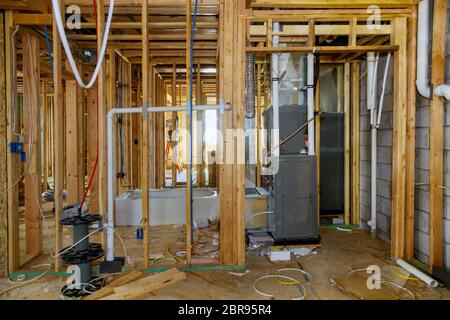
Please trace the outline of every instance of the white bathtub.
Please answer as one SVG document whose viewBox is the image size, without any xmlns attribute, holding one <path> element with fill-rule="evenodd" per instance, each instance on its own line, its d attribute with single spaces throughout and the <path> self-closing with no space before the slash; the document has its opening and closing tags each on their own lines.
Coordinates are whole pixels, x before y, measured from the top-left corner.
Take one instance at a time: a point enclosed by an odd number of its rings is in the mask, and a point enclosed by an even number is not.
<svg viewBox="0 0 450 320">
<path fill-rule="evenodd" d="M 186 189 L 164 189 L 162 190 L 150 190 L 150 225 L 164 225 L 171 224 L 180 225 L 185 224 L 186 218 L 185 208 L 186 204 Z M 142 194 L 141 190 L 132 190 L 116 198 L 115 205 L 115 222 L 116 226 L 136 226 L 140 224 L 142 216 Z M 218 218 L 218 202 L 217 191 L 213 189 L 194 189 L 193 194 L 193 209 L 194 219 L 197 223 L 201 223 L 207 220 L 216 221 Z"/>
</svg>

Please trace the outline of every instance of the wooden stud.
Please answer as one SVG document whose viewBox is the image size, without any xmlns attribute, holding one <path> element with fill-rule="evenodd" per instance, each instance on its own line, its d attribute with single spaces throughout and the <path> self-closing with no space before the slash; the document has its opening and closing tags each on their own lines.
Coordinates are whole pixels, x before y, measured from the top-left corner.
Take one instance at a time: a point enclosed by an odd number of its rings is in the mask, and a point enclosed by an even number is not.
<svg viewBox="0 0 450 320">
<path fill-rule="evenodd" d="M 435 267 L 439 267 L 443 266 L 444 260 L 444 235 L 443 216 L 444 210 L 443 189 L 444 181 L 443 177 L 444 165 L 444 97 L 433 96 L 430 106 L 430 259 L 429 263 L 431 271 Z M 433 33 L 432 48 L 432 63 L 431 82 L 434 88 L 441 84 L 445 83 L 445 71 L 446 37 L 443 30 L 447 30 L 447 1 L 443 0 L 434 0 L 434 7 Z"/>
<path fill-rule="evenodd" d="M 60 221 L 62 217 L 63 203 L 64 173 L 64 160 L 63 156 L 64 150 L 64 139 L 63 135 L 64 129 L 64 103 L 62 81 L 62 53 L 61 42 L 57 40 L 59 36 L 55 20 L 53 26 L 53 40 L 54 78 L 54 104 L 53 108 L 54 114 L 54 161 L 55 165 L 54 170 L 54 183 L 55 221 Z M 63 231 L 62 227 L 59 223 L 55 223 L 55 239 L 56 237 L 54 252 L 59 252 L 63 249 L 62 247 L 63 243 L 62 239 L 63 235 Z M 55 258 L 55 271 L 60 271 L 61 267 L 60 260 L 59 258 Z M 60 9 L 64 7 L 64 0 L 59 0 Z"/>
<path fill-rule="evenodd" d="M 192 148 L 191 150 L 192 142 L 192 136 L 186 138 L 185 149 L 186 155 L 186 163 L 188 167 L 186 171 L 186 253 L 187 251 L 186 259 L 186 263 L 189 267 L 191 265 L 192 247 L 192 235 L 191 214 L 192 216 L 191 207 L 191 196 L 192 174 L 192 167 L 191 158 Z M 187 92 L 186 101 L 189 101 L 190 90 L 189 89 L 191 84 L 190 80 L 191 72 L 191 60 L 190 56 L 191 40 L 191 0 L 186 0 L 186 87 L 188 88 Z M 186 132 L 191 132 L 191 121 L 192 115 L 188 111 L 186 114 L 185 128 Z"/>
<path fill-rule="evenodd" d="M 8 180 L 7 154 L 10 152 L 2 152 L 0 155 L 0 190 L 2 190 L 0 198 L 0 241 L 5 249 L 0 254 L 0 276 L 5 276 L 8 272 L 8 203 L 7 194 L 3 191 L 8 189 Z M 0 75 L 0 123 L 8 123 L 7 112 L 6 79 L 5 40 L 10 38 L 5 38 L 5 26 L 4 22 L 5 20 L 4 13 L 0 13 L 0 49 Z M 8 150 L 7 131 L 7 127 L 3 125 L 0 129 L 0 144 L 1 150 Z"/>
<path fill-rule="evenodd" d="M 106 125 L 107 103 L 106 99 L 107 95 L 106 70 L 106 64 L 104 61 L 99 73 L 97 83 L 97 87 L 98 127 L 98 165 L 97 169 L 98 173 L 98 211 L 101 216 L 105 216 L 107 212 L 107 178 L 108 180 L 107 171 L 107 129 Z M 98 36 L 97 45 L 97 52 L 100 52 L 105 27 L 104 22 L 104 0 L 96 0 L 97 5 L 96 9 L 97 15 L 97 32 Z M 105 242 L 105 232 L 104 231 L 101 238 L 103 245 Z"/>
<path fill-rule="evenodd" d="M 256 187 L 261 187 L 261 157 L 260 159 L 261 151 L 261 147 L 262 145 L 261 140 L 262 118 L 262 108 L 263 110 L 261 99 L 262 101 L 262 88 L 261 73 L 262 69 L 261 64 L 257 63 L 257 97 L 255 118 L 256 140 Z"/>
<path fill-rule="evenodd" d="M 15 272 L 19 267 L 20 248 L 19 235 L 19 194 L 18 181 L 20 174 L 20 160 L 18 156 L 9 152 L 7 153 L 8 183 L 8 194 L 7 198 L 8 210 L 7 220 L 8 224 L 8 244 L 7 248 L 8 256 L 8 272 Z M 15 111 L 14 102 L 17 98 L 13 96 L 14 78 L 12 64 L 16 58 L 13 54 L 12 41 L 5 41 L 4 47 L 5 49 L 5 61 L 9 61 L 5 65 L 6 89 L 7 119 L 15 119 Z M 5 12 L 5 39 L 10 39 L 14 31 L 13 18 L 13 13 L 10 9 Z M 7 141 L 14 142 L 18 141 L 19 137 L 14 133 L 19 130 L 17 124 L 10 120 L 7 126 Z"/>
<path fill-rule="evenodd" d="M 65 92 L 66 96 L 65 120 L 66 156 L 66 171 L 67 189 L 68 193 L 67 200 L 69 204 L 74 204 L 80 201 L 82 196 L 79 189 L 84 185 L 84 178 L 80 170 L 81 155 L 79 154 L 81 142 L 80 140 L 82 136 L 79 129 L 80 111 L 79 99 L 80 99 L 77 81 L 71 80 L 66 82 L 66 88 Z"/>
<path fill-rule="evenodd" d="M 41 186 L 42 182 L 41 167 L 40 136 L 41 138 L 40 117 L 40 81 L 39 40 L 37 36 L 28 32 L 23 35 L 23 78 L 24 92 L 23 96 L 24 120 L 24 150 L 26 153 L 26 161 L 24 177 L 25 181 L 25 226 L 26 254 L 36 255 L 40 254 L 42 250 L 42 224 L 40 215 L 41 197 Z"/>
<path fill-rule="evenodd" d="M 150 170 L 149 165 L 150 156 L 149 129 L 149 115 L 144 115 L 142 122 L 142 200 L 142 220 L 144 231 L 143 257 L 144 263 L 144 267 L 148 269 L 149 263 L 149 216 L 150 212 L 149 203 Z M 144 0 L 142 3 L 142 46 L 143 50 L 142 59 L 142 82 L 143 104 L 144 108 L 149 106 L 149 73 L 148 46 L 148 0 Z"/>
<path fill-rule="evenodd" d="M 406 191 L 405 234 L 405 259 L 412 261 L 414 257 L 414 236 L 415 232 L 414 225 L 415 206 L 414 202 L 415 192 L 415 141 L 416 113 L 416 65 L 417 35 L 417 8 L 415 7 L 411 16 L 408 20 L 408 41 L 407 56 L 408 66 L 407 111 L 407 115 L 406 156 Z"/>
<path fill-rule="evenodd" d="M 177 168 L 176 164 L 177 158 L 177 144 L 176 142 L 172 142 L 171 149 L 172 147 L 172 187 L 176 187 L 177 183 Z M 172 78 L 172 95 L 171 93 L 172 101 L 172 105 L 175 106 L 177 105 L 177 98 L 176 100 L 177 95 L 176 91 L 177 87 L 176 74 L 176 66 L 174 63 L 173 67 Z M 177 129 L 176 128 L 176 120 L 178 116 L 178 113 L 174 111 L 171 116 L 173 125 L 173 130 Z M 175 131 L 173 131 L 173 134 L 175 134 Z"/>
<path fill-rule="evenodd" d="M 351 172 L 351 219 L 353 225 L 359 224 L 360 220 L 359 206 L 360 202 L 359 200 L 360 186 L 359 177 L 360 179 L 360 147 L 359 143 L 360 117 L 360 67 L 359 63 L 352 63 L 351 66 L 352 81 L 351 90 L 352 97 L 351 110 L 351 143 L 352 147 L 351 154 L 352 167 Z"/>
<path fill-rule="evenodd" d="M 92 89 L 87 92 L 87 131 L 88 135 L 87 152 L 87 171 L 90 176 L 93 172 L 95 166 L 98 165 L 98 110 L 97 87 L 93 87 Z M 98 174 L 98 168 L 97 166 L 90 189 L 89 194 L 89 211 L 92 213 L 97 213 L 99 209 Z"/>
<path fill-rule="evenodd" d="M 350 115 L 351 91 L 350 64 L 345 62 L 344 67 L 344 142 L 344 207 L 344 216 L 345 224 L 350 224 L 350 204 L 351 191 L 350 178 L 351 174 L 350 167 L 351 157 L 350 151 L 351 147 L 350 132 L 351 128 Z"/>
<path fill-rule="evenodd" d="M 197 163 L 196 161 L 197 181 L 197 186 L 202 188 L 205 184 L 205 177 L 204 172 L 205 170 L 203 158 L 203 152 L 205 147 L 204 142 L 204 130 L 205 125 L 204 121 L 205 111 L 196 111 L 196 119 L 195 123 L 196 127 L 196 155 Z M 197 66 L 196 81 L 196 105 L 201 105 L 203 95 L 202 91 L 201 66 L 199 63 Z"/>
<path fill-rule="evenodd" d="M 405 193 L 406 175 L 405 171 L 406 159 L 406 124 L 407 110 L 406 106 L 407 96 L 407 23 L 406 18 L 396 18 L 393 23 L 394 26 L 392 38 L 392 42 L 399 46 L 399 50 L 394 53 L 394 94 L 393 117 L 393 137 L 392 160 L 392 191 L 391 230 L 391 256 L 395 258 L 403 258 L 404 254 L 405 208 Z"/>
</svg>

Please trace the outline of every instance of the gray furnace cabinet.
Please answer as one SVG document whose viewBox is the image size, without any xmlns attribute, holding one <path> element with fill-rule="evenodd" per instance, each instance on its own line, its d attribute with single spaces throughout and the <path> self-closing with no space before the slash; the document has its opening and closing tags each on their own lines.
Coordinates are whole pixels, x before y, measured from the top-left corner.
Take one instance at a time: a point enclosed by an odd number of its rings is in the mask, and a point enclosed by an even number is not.
<svg viewBox="0 0 450 320">
<path fill-rule="evenodd" d="M 302 155 L 281 155 L 279 161 L 279 169 L 274 178 L 273 191 L 272 195 L 269 199 L 269 205 L 274 214 L 269 215 L 269 228 L 276 244 L 292 243 L 319 240 L 318 227 L 317 205 L 316 170 L 316 156 Z"/>
</svg>

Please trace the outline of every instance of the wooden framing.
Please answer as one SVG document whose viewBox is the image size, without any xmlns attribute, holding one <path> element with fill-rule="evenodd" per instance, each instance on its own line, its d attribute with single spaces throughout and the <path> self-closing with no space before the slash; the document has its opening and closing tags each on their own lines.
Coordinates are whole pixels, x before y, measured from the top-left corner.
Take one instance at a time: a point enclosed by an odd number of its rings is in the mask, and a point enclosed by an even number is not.
<svg viewBox="0 0 450 320">
<path fill-rule="evenodd" d="M 142 57 L 142 82 L 143 104 L 143 112 L 144 114 L 142 122 L 142 214 L 142 221 L 144 232 L 143 242 L 144 241 L 143 249 L 144 267 L 148 269 L 149 263 L 149 217 L 150 213 L 149 202 L 150 201 L 149 196 L 150 178 L 149 165 L 150 156 L 149 151 L 150 148 L 149 143 L 149 117 L 146 113 L 145 108 L 149 107 L 149 62 L 147 54 L 148 50 L 148 0 L 144 0 L 142 3 L 142 32 L 143 36 L 142 41 L 143 54 Z"/>
<path fill-rule="evenodd" d="M 397 18 L 394 22 L 394 28 L 392 36 L 392 42 L 399 46 L 399 50 L 394 53 L 394 97 L 393 120 L 393 136 L 392 159 L 392 191 L 391 230 L 391 255 L 395 258 L 403 258 L 404 254 L 405 216 L 406 195 L 405 191 L 406 185 L 406 175 L 405 171 L 406 161 L 406 128 L 407 108 L 406 106 L 407 96 L 407 18 Z"/>
<path fill-rule="evenodd" d="M 61 134 L 64 130 L 63 125 L 64 119 L 63 108 L 64 102 L 63 98 L 62 75 L 62 52 L 61 43 L 58 41 L 53 41 L 54 76 L 54 129 L 55 133 L 54 138 L 55 165 L 54 172 L 54 191 L 55 213 L 55 221 L 59 221 L 62 217 L 63 203 L 64 173 L 64 157 L 63 159 L 64 146 L 63 135 Z M 59 223 L 55 223 L 55 245 L 54 252 L 61 252 L 63 244 L 62 237 L 62 227 Z M 56 25 L 56 21 L 53 24 L 53 39 L 57 39 L 59 37 Z M 60 271 L 61 268 L 60 259 L 55 258 L 55 271 Z M 63 8 L 64 0 L 59 0 L 60 8 Z"/>
<path fill-rule="evenodd" d="M 430 259 L 429 263 L 431 271 L 435 267 L 439 267 L 443 266 L 444 260 L 444 250 L 443 246 L 444 236 L 443 216 L 444 212 L 443 190 L 444 178 L 443 179 L 444 159 L 444 98 L 434 95 L 430 105 Z M 447 22 L 447 1 L 443 0 L 434 0 L 434 7 L 433 29 L 432 52 L 432 63 L 431 82 L 433 87 L 445 82 L 445 64 L 446 38 L 445 33 L 441 30 L 446 30 Z"/>
<path fill-rule="evenodd" d="M 220 115 L 220 129 L 224 137 L 217 155 L 222 162 L 218 170 L 220 197 L 221 238 L 220 263 L 228 265 L 245 265 L 245 222 L 244 218 L 245 192 L 244 165 L 239 162 L 241 138 L 237 135 L 226 135 L 228 129 L 244 129 L 243 73 L 245 53 L 255 53 L 261 61 L 272 53 L 293 52 L 314 52 L 321 55 L 321 61 L 344 63 L 345 124 L 345 223 L 358 224 L 359 218 L 359 63 L 366 52 L 394 52 L 394 113 L 392 176 L 392 213 L 391 256 L 412 260 L 414 251 L 414 189 L 415 125 L 415 81 L 417 0 L 361 0 L 355 1 L 257 0 L 249 1 L 227 0 L 206 0 L 201 2 L 196 28 L 202 31 L 195 35 L 193 63 L 197 65 L 196 78 L 196 104 L 203 104 L 204 96 L 218 91 L 217 97 L 233 105 L 233 110 Z M 49 173 L 47 164 L 53 151 L 55 162 L 51 166 L 55 179 L 55 220 L 60 220 L 63 206 L 62 190 L 68 186 L 70 203 L 80 201 L 84 180 L 84 152 L 81 134 L 85 129 L 91 132 L 87 141 L 88 173 L 92 171 L 98 156 L 97 175 L 91 188 L 89 208 L 92 212 L 106 213 L 107 174 L 106 169 L 106 111 L 116 102 L 115 73 L 115 55 L 121 55 L 130 62 L 124 63 L 124 81 L 131 85 L 124 96 L 125 106 L 163 104 L 163 88 L 171 88 L 172 104 L 182 104 L 189 93 L 190 55 L 191 0 L 173 0 L 173 9 L 162 0 L 115 1 L 122 13 L 131 15 L 135 21 L 114 21 L 108 46 L 109 64 L 109 79 L 105 63 L 101 69 L 96 88 L 87 91 L 87 128 L 83 128 L 80 116 L 82 95 L 70 71 L 63 67 L 64 58 L 59 40 L 53 42 L 54 74 L 53 108 L 49 106 L 45 96 L 51 96 L 50 66 L 47 61 L 39 63 L 36 58 L 44 55 L 42 39 L 33 40 L 33 56 L 27 56 L 27 43 L 22 40 L 23 68 L 27 99 L 31 97 L 35 106 L 40 97 L 30 84 L 40 77 L 44 80 L 44 123 L 45 145 L 50 139 L 55 146 L 48 152 L 44 150 L 44 182 Z M 165 185 L 164 145 L 165 141 L 165 122 L 162 114 L 155 117 L 136 115 L 124 118 L 127 177 L 118 190 L 122 192 L 129 186 L 143 189 L 144 267 L 149 265 L 149 223 L 150 214 L 148 189 L 155 186 L 159 188 Z M 442 99 L 434 98 L 431 104 L 430 157 L 430 265 L 439 266 L 443 263 L 442 189 L 443 154 Z M 16 25 L 26 26 L 53 25 L 53 40 L 59 38 L 49 6 L 30 2 L 6 0 L 0 7 L 8 9 L 5 13 L 5 39 L 9 39 Z M 14 271 L 19 267 L 18 188 L 12 184 L 20 177 L 20 164 L 17 157 L 8 153 L 6 157 L 8 196 L 8 271 Z M 97 0 L 97 22 L 92 17 L 93 6 L 90 0 L 60 0 L 60 4 L 79 4 L 88 17 L 81 27 L 93 29 L 98 25 L 98 42 L 94 34 L 68 32 L 68 37 L 78 48 L 99 50 L 104 29 L 105 6 L 109 5 L 109 0 Z M 445 0 L 435 0 L 435 35 L 433 41 L 433 85 L 444 82 L 445 36 L 439 32 L 447 22 Z M 13 59 L 11 41 L 4 42 L 6 62 L 6 119 L 13 118 L 12 75 L 11 63 Z M 262 63 L 258 67 L 257 129 L 261 127 L 260 121 L 262 105 L 270 105 L 270 97 L 266 92 L 266 85 L 270 80 Z M 27 182 L 27 213 L 33 210 L 33 229 L 35 240 L 39 229 L 35 196 L 41 188 L 33 179 L 33 187 Z M 192 247 L 189 198 L 191 174 L 188 169 L 186 196 L 186 240 L 187 264 L 191 262 Z M 381 6 L 381 28 L 371 28 L 363 23 L 370 15 L 366 8 L 368 4 Z M 349 37 L 348 45 L 324 45 L 323 41 L 338 36 Z M 55 252 L 62 250 L 62 228 L 55 223 Z M 6 137 L 8 142 L 18 140 L 13 133 L 18 129 L 8 122 Z M 197 166 L 197 186 L 204 186 L 204 165 Z M 217 66 L 218 79 L 214 79 L 200 69 Z M 285 25 L 279 33 L 272 30 L 272 22 L 281 22 Z M 272 47 L 273 35 L 279 36 L 281 43 L 289 46 Z M 30 252 L 39 253 L 39 242 L 29 242 Z M 172 163 L 172 186 L 176 186 L 176 163 Z M 204 147 L 197 136 L 197 155 L 203 154 Z M 46 122 L 54 112 L 54 129 Z M 184 129 L 189 130 L 190 115 L 186 115 Z M 30 74 L 29 63 L 41 66 Z M 39 164 L 35 163 L 34 178 L 39 175 Z M 320 133 L 320 120 L 316 120 L 316 130 Z M 210 178 L 215 181 L 213 171 L 208 169 Z M 258 163 L 257 184 L 261 184 Z M 184 154 L 189 160 L 189 144 Z M 55 260 L 56 270 L 60 269 L 59 262 Z M 233 161 L 228 164 L 225 154 Z M 176 158 L 176 147 L 171 156 Z M 0 209 L 5 204 L 1 198 Z M 178 113 L 172 112 L 172 120 Z"/>
<path fill-rule="evenodd" d="M 80 170 L 80 163 L 83 159 L 83 154 L 80 154 L 80 149 L 82 142 L 82 133 L 80 129 L 81 113 L 80 97 L 79 94 L 80 91 L 75 80 L 66 81 L 65 91 L 66 99 L 65 115 L 66 161 L 66 176 L 68 195 L 67 197 L 68 203 L 73 204 L 78 203 L 81 199 L 84 188 L 84 175 Z"/>
<path fill-rule="evenodd" d="M 192 222 L 191 202 L 192 170 L 192 145 L 193 137 L 192 134 L 186 138 L 185 148 L 186 158 L 186 163 L 188 167 L 186 171 L 186 254 L 186 264 L 190 267 L 192 256 Z M 191 50 L 191 26 L 192 22 L 191 17 L 191 7 L 192 5 L 191 0 L 186 0 L 186 85 L 187 89 L 186 102 L 193 103 L 190 99 L 192 96 L 191 90 L 189 89 L 192 85 L 190 77 L 192 72 L 191 65 L 190 48 Z M 192 120 L 193 112 L 187 111 L 186 116 L 185 128 L 186 132 L 190 133 L 192 132 Z"/>
<path fill-rule="evenodd" d="M 24 124 L 24 149 L 26 153 L 26 164 L 24 169 L 25 189 L 25 205 L 26 253 L 35 256 L 41 253 L 42 249 L 42 224 L 40 214 L 41 199 L 39 196 L 41 189 L 42 177 L 41 173 L 40 148 L 41 135 L 40 124 L 40 95 L 39 40 L 36 35 L 27 32 L 22 35 L 24 46 L 23 58 L 24 60 L 23 74 L 24 92 L 23 96 L 25 113 L 23 120 Z"/>
<path fill-rule="evenodd" d="M 88 141 L 87 146 L 87 171 L 90 176 L 93 172 L 95 167 L 98 166 L 98 96 L 98 89 L 95 85 L 91 90 L 87 91 L 87 129 L 89 133 Z M 98 180 L 98 167 L 97 168 L 90 188 L 89 211 L 95 213 L 99 212 L 99 196 L 98 189 L 99 185 Z"/>
<path fill-rule="evenodd" d="M 8 272 L 15 272 L 19 267 L 20 262 L 19 227 L 19 194 L 18 181 L 20 174 L 20 160 L 17 156 L 8 152 L 7 156 L 8 180 L 7 202 L 8 208 L 7 220 L 8 224 Z M 5 60 L 10 63 L 5 63 L 6 97 L 7 119 L 14 119 L 14 102 L 16 98 L 13 95 L 14 88 L 13 81 L 14 78 L 12 64 L 16 58 L 13 54 L 12 41 L 5 41 Z M 5 12 L 5 39 L 10 39 L 14 31 L 13 18 L 13 12 L 9 10 Z M 20 139 L 15 134 L 17 129 L 13 121 L 8 121 L 7 130 L 7 140 L 14 143 Z"/>
<path fill-rule="evenodd" d="M 417 8 L 414 8 L 413 12 L 408 20 L 408 46 L 407 50 L 408 68 L 407 114 L 407 132 L 406 141 L 407 145 L 406 162 L 406 193 L 405 232 L 405 259 L 412 261 L 414 257 L 414 237 L 415 231 L 414 227 L 415 203 L 414 199 L 415 195 L 415 153 L 416 141 L 415 137 L 416 117 L 416 75 L 417 29 Z"/>
<path fill-rule="evenodd" d="M 346 225 L 350 224 L 351 214 L 351 183 L 350 179 L 351 175 L 351 108 L 351 76 L 350 63 L 344 63 L 344 109 L 343 107 L 344 114 L 344 220 Z"/>
<path fill-rule="evenodd" d="M 4 48 L 0 52 L 0 123 L 7 123 L 7 111 L 6 86 L 6 76 L 5 41 L 5 14 L 0 12 L 0 48 Z M 0 240 L 6 250 L 2 251 L 0 257 L 0 276 L 5 276 L 8 272 L 8 203 L 7 192 L 2 191 L 0 198 Z M 3 152 L 0 155 L 0 190 L 8 190 L 8 181 L 7 152 Z M 8 150 L 7 132 L 7 127 L 3 125 L 0 129 L 0 147 L 4 150 Z"/>
<path fill-rule="evenodd" d="M 352 148 L 351 153 L 351 223 L 355 225 L 360 223 L 360 203 L 359 199 L 360 195 L 360 144 L 359 136 L 360 126 L 360 67 L 358 63 L 352 63 L 351 66 L 351 119 L 351 144 Z"/>
<path fill-rule="evenodd" d="M 98 76 L 97 85 L 98 135 L 98 165 L 97 169 L 98 175 L 98 211 L 99 215 L 104 216 L 106 215 L 107 201 L 107 154 L 106 142 L 107 138 L 106 125 L 107 104 L 106 96 L 107 98 L 106 67 L 106 63 L 103 63 Z M 97 5 L 96 9 L 97 15 L 97 31 L 98 35 L 97 46 L 97 52 L 100 52 L 104 31 L 104 0 L 96 0 Z M 102 243 L 105 244 L 105 232 L 102 232 Z"/>
</svg>

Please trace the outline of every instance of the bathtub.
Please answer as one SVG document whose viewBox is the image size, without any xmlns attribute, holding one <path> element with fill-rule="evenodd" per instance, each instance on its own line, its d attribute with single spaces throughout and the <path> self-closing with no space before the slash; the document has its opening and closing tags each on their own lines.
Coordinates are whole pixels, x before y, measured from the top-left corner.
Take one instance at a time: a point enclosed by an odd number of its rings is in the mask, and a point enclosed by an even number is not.
<svg viewBox="0 0 450 320">
<path fill-rule="evenodd" d="M 172 189 L 150 190 L 150 217 L 149 221 L 150 225 L 166 225 L 170 224 L 179 225 L 185 224 L 186 220 L 185 205 L 186 207 L 186 189 Z M 127 192 L 116 198 L 115 203 L 115 226 L 136 226 L 140 225 L 142 214 L 142 190 L 134 190 Z M 217 191 L 213 189 L 193 189 L 193 212 L 195 222 L 199 224 L 207 220 L 214 221 L 218 220 L 219 212 Z"/>
</svg>

